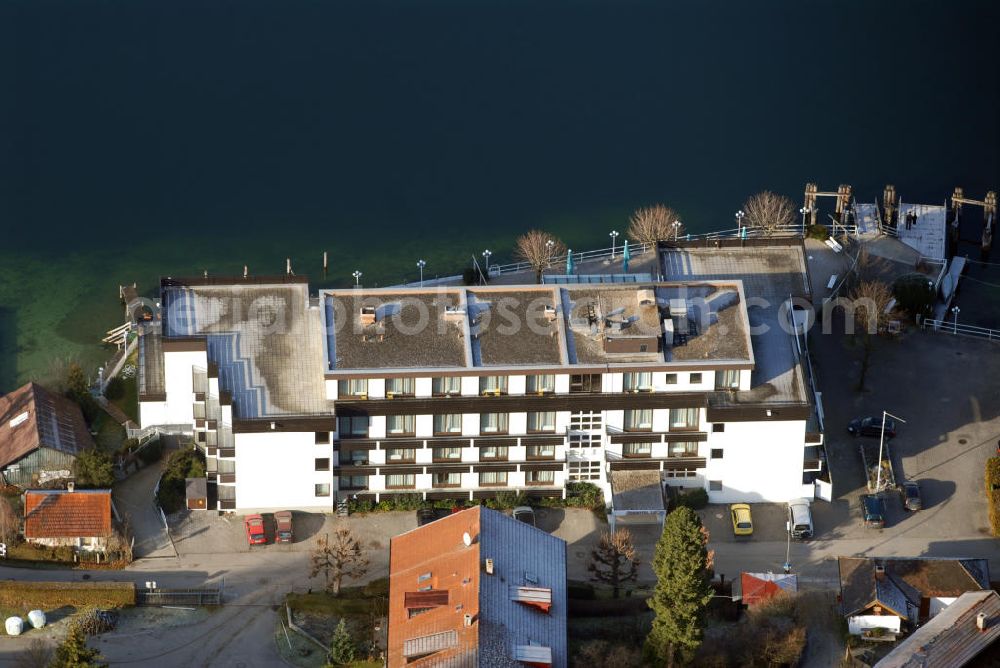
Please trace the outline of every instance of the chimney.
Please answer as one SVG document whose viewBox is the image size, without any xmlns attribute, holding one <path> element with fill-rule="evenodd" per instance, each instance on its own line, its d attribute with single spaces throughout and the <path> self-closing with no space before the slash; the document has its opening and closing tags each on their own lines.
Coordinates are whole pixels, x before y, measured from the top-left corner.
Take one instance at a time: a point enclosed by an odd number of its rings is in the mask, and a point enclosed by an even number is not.
<svg viewBox="0 0 1000 668">
<path fill-rule="evenodd" d="M 981 612 L 977 614 L 976 621 L 976 626 L 980 632 L 985 632 L 988 627 L 988 619 L 986 613 Z"/>
<path fill-rule="evenodd" d="M 71 481 L 67 482 L 67 491 L 71 493 L 73 493 L 75 489 L 75 482 Z"/>
<path fill-rule="evenodd" d="M 464 627 L 468 627 L 472 626 L 473 620 L 473 615 L 468 613 L 464 614 Z"/>
<path fill-rule="evenodd" d="M 494 562 L 492 558 L 486 558 L 485 563 L 485 570 L 487 574 L 492 575 L 494 572 Z"/>
<path fill-rule="evenodd" d="M 875 571 L 876 579 L 882 579 L 885 574 L 885 569 L 884 565 L 876 564 Z"/>
</svg>

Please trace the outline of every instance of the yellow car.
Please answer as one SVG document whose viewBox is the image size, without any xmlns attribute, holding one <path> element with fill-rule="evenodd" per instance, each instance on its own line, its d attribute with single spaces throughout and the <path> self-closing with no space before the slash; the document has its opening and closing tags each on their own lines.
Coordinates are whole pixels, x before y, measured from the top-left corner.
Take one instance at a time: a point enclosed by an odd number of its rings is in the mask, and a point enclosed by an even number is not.
<svg viewBox="0 0 1000 668">
<path fill-rule="evenodd" d="M 734 533 L 736 536 L 750 536 L 753 532 L 753 526 L 750 505 L 743 503 L 730 505 L 731 515 Z"/>
</svg>

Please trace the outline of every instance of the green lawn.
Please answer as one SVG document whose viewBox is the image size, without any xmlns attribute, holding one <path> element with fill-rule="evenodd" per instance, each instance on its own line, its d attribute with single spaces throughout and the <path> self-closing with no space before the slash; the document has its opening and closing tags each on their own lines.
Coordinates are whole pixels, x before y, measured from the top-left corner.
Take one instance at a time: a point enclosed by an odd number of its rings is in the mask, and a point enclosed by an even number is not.
<svg viewBox="0 0 1000 668">
<path fill-rule="evenodd" d="M 352 637 L 358 641 L 357 654 L 362 657 L 372 637 L 373 614 L 384 614 L 388 589 L 388 578 L 382 578 L 362 587 L 344 587 L 337 598 L 322 591 L 306 594 L 291 593 L 286 598 L 296 623 L 321 642 L 328 643 L 332 637 L 334 629 L 341 619 L 345 620 Z M 309 656 L 293 662 L 306 668 L 318 659 L 311 652 Z M 375 668 L 381 664 L 377 662 L 358 661 L 350 665 L 356 668 Z M 320 650 L 315 644 L 309 643 L 312 648 Z M 282 636 L 279 643 L 287 644 Z M 302 644 L 293 641 L 293 646 Z"/>
<path fill-rule="evenodd" d="M 126 438 L 126 433 L 124 427 L 116 422 L 109 414 L 102 409 L 100 409 L 96 418 L 91 426 L 92 431 L 96 432 L 94 439 L 97 446 L 107 452 L 112 453 L 117 452 L 121 447 Z"/>
<path fill-rule="evenodd" d="M 120 399 L 111 400 L 112 403 L 120 409 L 134 422 L 138 423 L 137 379 L 137 375 L 134 375 L 130 378 L 124 378 L 119 373 L 124 390 L 124 394 Z M 138 362 L 138 357 L 137 352 L 133 352 L 124 364 L 129 365 L 137 366 Z"/>
</svg>

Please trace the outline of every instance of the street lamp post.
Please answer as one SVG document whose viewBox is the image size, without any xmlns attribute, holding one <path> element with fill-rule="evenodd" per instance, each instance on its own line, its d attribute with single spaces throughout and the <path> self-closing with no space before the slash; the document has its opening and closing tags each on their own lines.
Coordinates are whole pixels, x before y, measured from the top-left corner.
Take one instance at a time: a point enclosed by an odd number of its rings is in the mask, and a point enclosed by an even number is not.
<svg viewBox="0 0 1000 668">
<path fill-rule="evenodd" d="M 551 266 L 552 257 L 555 244 L 555 242 L 552 238 L 546 241 L 547 255 L 547 264 Z"/>
<path fill-rule="evenodd" d="M 799 210 L 802 215 L 802 232 L 803 236 L 805 235 L 806 223 L 806 215 L 812 210 L 807 207 L 803 207 Z"/>
<path fill-rule="evenodd" d="M 675 243 L 679 237 L 679 230 L 682 224 L 680 220 L 676 220 L 672 222 L 673 229 L 674 227 Z"/>
<path fill-rule="evenodd" d="M 738 234 L 742 237 L 743 220 L 746 214 L 743 210 L 738 210 L 735 214 L 736 221 L 738 226 Z"/>
<path fill-rule="evenodd" d="M 613 230 L 609 234 L 612 240 L 611 253 L 611 259 L 613 260 L 615 256 L 616 240 L 619 235 L 619 231 Z"/>
<path fill-rule="evenodd" d="M 883 410 L 883 416 L 880 434 L 880 438 L 879 453 L 877 465 L 878 469 L 876 483 L 875 494 L 879 493 L 881 484 L 882 463 L 884 442 L 886 416 L 891 417 L 905 424 L 907 422 L 900 417 L 887 413 L 889 412 Z M 866 472 L 866 480 L 868 480 L 868 472 Z"/>
<path fill-rule="evenodd" d="M 954 316 L 953 334 L 957 334 L 957 328 L 958 316 L 960 312 L 960 308 L 956 304 L 951 310 Z"/>
<path fill-rule="evenodd" d="M 352 274 L 352 275 L 355 279 L 356 287 L 359 287 L 359 281 L 363 274 L 360 270 L 355 270 Z"/>
<path fill-rule="evenodd" d="M 485 259 L 486 265 L 486 273 L 487 277 L 489 276 L 490 266 L 490 257 L 492 253 L 489 249 L 485 249 L 482 254 Z"/>
<path fill-rule="evenodd" d="M 423 270 L 427 263 L 421 259 L 417 261 L 417 266 L 419 270 L 420 274 L 420 287 L 423 287 Z"/>
</svg>

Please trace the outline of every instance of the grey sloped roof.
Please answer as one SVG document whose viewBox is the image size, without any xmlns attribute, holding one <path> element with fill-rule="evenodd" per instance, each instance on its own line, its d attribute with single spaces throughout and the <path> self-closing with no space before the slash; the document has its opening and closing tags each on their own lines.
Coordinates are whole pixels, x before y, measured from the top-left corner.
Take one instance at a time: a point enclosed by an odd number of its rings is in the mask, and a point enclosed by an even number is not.
<svg viewBox="0 0 1000 668">
<path fill-rule="evenodd" d="M 480 559 L 493 558 L 494 575 L 482 574 L 480 580 L 480 665 L 493 667 L 500 658 L 485 656 L 486 646 L 495 647 L 496 652 L 512 658 L 518 646 L 539 645 L 551 648 L 552 668 L 566 668 L 568 659 L 566 628 L 567 617 L 566 542 L 534 527 L 487 508 L 481 508 L 480 524 Z M 552 606 L 549 614 L 512 600 L 510 588 L 520 586 L 550 588 Z M 488 630 L 491 638 L 481 637 Z"/>
<path fill-rule="evenodd" d="M 957 668 L 966 664 L 1000 637 L 1000 596 L 994 591 L 966 592 L 932 619 L 914 632 L 885 657 L 876 664 L 876 668 Z M 981 632 L 976 625 L 976 617 L 980 612 L 987 615 L 987 629 Z"/>
</svg>

